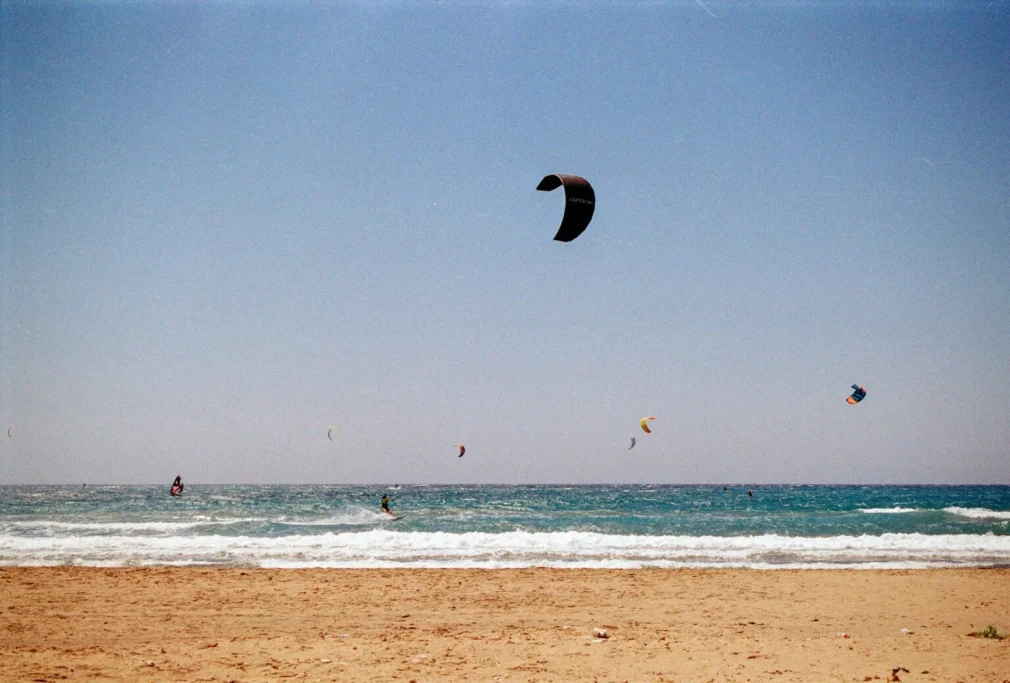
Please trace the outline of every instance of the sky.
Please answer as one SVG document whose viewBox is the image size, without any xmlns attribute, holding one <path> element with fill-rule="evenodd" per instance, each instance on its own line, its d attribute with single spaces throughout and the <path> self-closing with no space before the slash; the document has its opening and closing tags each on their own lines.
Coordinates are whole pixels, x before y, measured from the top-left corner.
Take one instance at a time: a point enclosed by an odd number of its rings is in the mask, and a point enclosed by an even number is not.
<svg viewBox="0 0 1010 683">
<path fill-rule="evenodd" d="M 1010 2 L 703 1 L 587 2 L 1 2 L 0 7 L 0 419 L 14 430 L 0 442 L 0 484 L 91 483 L 257 483 L 801 483 L 1010 484 Z M 569 244 L 552 241 L 564 210 L 564 195 L 534 190 L 552 172 L 585 176 L 596 190 L 596 212 L 585 234 Z M 846 405 L 852 383 L 867 387 L 862 404 Z M 655 415 L 650 435 L 637 427 L 645 415 Z"/>
</svg>

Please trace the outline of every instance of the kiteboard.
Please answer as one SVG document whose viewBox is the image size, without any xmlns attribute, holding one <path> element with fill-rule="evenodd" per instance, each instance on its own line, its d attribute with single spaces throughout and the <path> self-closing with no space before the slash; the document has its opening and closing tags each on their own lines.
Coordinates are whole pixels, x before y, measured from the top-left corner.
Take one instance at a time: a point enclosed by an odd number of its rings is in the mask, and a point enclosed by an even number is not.
<svg viewBox="0 0 1010 683">
<path fill-rule="evenodd" d="M 395 516 L 391 517 L 390 521 L 398 521 L 404 518 L 406 516 L 404 515 L 398 515 L 400 516 Z"/>
</svg>

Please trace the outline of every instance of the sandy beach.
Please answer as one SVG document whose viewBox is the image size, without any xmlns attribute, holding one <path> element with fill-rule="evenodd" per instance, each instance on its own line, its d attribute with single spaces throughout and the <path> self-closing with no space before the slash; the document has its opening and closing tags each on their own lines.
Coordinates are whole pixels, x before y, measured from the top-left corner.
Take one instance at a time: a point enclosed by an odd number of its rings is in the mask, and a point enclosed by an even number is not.
<svg viewBox="0 0 1010 683">
<path fill-rule="evenodd" d="M 991 625 L 1010 632 L 1010 570 L 965 569 L 892 571 L 876 570 L 756 571 L 752 570 L 285 570 L 202 568 L 18 568 L 0 569 L 0 678 L 5 681 L 109 680 L 130 681 L 249 681 L 291 679 L 318 681 L 888 681 L 1010 681 L 1010 641 L 968 636 Z M 593 638 L 593 628 L 605 628 L 608 639 Z"/>
</svg>

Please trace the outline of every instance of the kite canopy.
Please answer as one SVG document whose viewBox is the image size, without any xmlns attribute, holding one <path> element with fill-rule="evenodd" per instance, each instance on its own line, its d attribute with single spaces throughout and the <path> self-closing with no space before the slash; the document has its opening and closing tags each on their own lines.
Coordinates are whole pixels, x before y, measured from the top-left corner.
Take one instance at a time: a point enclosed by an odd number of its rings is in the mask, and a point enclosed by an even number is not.
<svg viewBox="0 0 1010 683">
<path fill-rule="evenodd" d="M 652 433 L 647 423 L 647 421 L 653 420 L 657 419 L 653 416 L 648 416 L 641 419 L 640 424 L 642 430 L 647 433 Z"/>
<path fill-rule="evenodd" d="M 848 404 L 853 405 L 861 401 L 865 398 L 866 394 L 866 390 L 862 386 L 854 384 L 852 387 L 854 390 L 853 394 L 849 396 L 846 400 Z"/>
<path fill-rule="evenodd" d="M 574 175 L 555 174 L 545 176 L 540 182 L 536 189 L 540 191 L 551 191 L 564 185 L 566 198 L 565 210 L 561 224 L 554 238 L 555 241 L 569 242 L 575 239 L 584 232 L 591 220 L 595 209 L 595 193 L 589 182 L 584 178 Z"/>
<path fill-rule="evenodd" d="M 630 437 L 631 443 L 628 450 L 630 450 L 635 447 L 636 441 L 635 437 Z"/>
<path fill-rule="evenodd" d="M 459 451 L 458 457 L 462 457 L 465 453 L 465 446 L 462 444 L 457 444 Z"/>
<path fill-rule="evenodd" d="M 15 429 L 15 426 L 10 426 L 7 431 L 7 434 L 9 438 L 13 438 L 13 433 Z"/>
<path fill-rule="evenodd" d="M 327 432 L 327 436 L 330 441 L 333 441 L 332 434 L 332 433 L 338 429 L 338 427 L 334 426 L 330 426 Z"/>
</svg>

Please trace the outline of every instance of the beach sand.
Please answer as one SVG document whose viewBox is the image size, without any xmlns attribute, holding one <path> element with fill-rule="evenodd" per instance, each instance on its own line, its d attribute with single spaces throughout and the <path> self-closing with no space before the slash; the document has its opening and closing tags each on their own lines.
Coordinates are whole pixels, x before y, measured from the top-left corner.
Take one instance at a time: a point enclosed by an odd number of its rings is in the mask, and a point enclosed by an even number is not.
<svg viewBox="0 0 1010 683">
<path fill-rule="evenodd" d="M 119 681 L 582 681 L 983 681 L 1010 682 L 1010 640 L 981 639 L 967 634 L 991 625 L 1010 633 L 1010 570 L 572 570 L 276 570 L 217 568 L 0 568 L 0 681 L 108 680 Z M 593 639 L 593 627 L 606 628 L 609 639 Z"/>
</svg>

